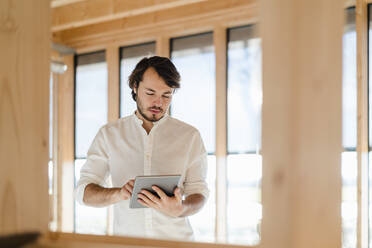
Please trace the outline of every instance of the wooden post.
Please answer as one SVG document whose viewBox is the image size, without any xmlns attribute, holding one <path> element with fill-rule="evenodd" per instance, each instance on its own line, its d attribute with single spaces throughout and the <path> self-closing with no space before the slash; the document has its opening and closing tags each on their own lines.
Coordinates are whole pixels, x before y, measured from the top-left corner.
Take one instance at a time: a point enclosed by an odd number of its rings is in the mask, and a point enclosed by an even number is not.
<svg viewBox="0 0 372 248">
<path fill-rule="evenodd" d="M 119 88 L 119 72 L 120 68 L 119 63 L 119 46 L 111 46 L 106 49 L 106 58 L 108 73 L 108 123 L 119 119 L 119 97 L 120 93 Z"/>
<path fill-rule="evenodd" d="M 227 234 L 227 158 L 226 160 L 227 152 L 227 138 L 226 134 L 227 130 L 227 97 L 226 99 L 227 91 L 227 60 L 226 56 L 227 42 L 227 31 L 225 27 L 221 26 L 216 26 L 213 32 L 216 61 L 216 136 L 216 228 L 215 226 L 216 234 L 216 238 L 218 242 L 226 242 Z"/>
<path fill-rule="evenodd" d="M 357 193 L 358 205 L 357 232 L 357 248 L 367 248 L 368 246 L 369 233 L 368 222 L 368 152 L 368 135 L 369 137 L 368 130 L 368 6 L 366 0 L 356 0 L 356 22 L 357 44 L 357 102 L 358 113 L 357 150 L 358 172 L 358 195 Z"/>
<path fill-rule="evenodd" d="M 290 0 L 277 1 L 273 0 L 260 1 L 260 31 L 263 41 L 263 105 L 262 142 L 263 164 L 263 208 L 262 247 L 293 248 L 317 247 L 318 248 L 341 247 L 341 187 L 342 117 L 342 61 L 343 1 L 305 0 L 294 1 Z"/>
<path fill-rule="evenodd" d="M 64 63 L 67 65 L 67 69 L 65 73 L 59 76 L 58 85 L 58 127 L 58 145 L 57 182 L 58 186 L 57 195 L 58 215 L 57 220 L 57 230 L 65 232 L 73 232 L 74 222 L 74 141 L 74 115 L 75 111 L 74 106 L 74 55 L 68 55 L 63 58 Z"/>
<path fill-rule="evenodd" d="M 161 36 L 159 36 L 156 40 L 156 54 L 159 56 L 170 58 L 170 41 L 169 37 Z"/>
</svg>

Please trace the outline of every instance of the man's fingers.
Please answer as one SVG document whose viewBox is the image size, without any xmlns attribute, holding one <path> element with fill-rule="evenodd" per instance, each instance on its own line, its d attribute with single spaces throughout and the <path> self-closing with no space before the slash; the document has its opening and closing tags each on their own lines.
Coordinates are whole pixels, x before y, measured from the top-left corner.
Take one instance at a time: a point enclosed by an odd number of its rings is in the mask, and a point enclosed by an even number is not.
<svg viewBox="0 0 372 248">
<path fill-rule="evenodd" d="M 161 199 L 164 199 L 168 197 L 160 188 L 156 186 L 152 186 L 152 189 L 158 194 Z"/>
<path fill-rule="evenodd" d="M 176 198 L 178 201 L 182 201 L 182 196 L 180 188 L 177 187 L 174 191 L 174 194 Z"/>
<path fill-rule="evenodd" d="M 143 205 L 147 207 L 149 207 L 149 205 L 142 200 L 140 199 L 138 199 L 138 202 Z"/>
<path fill-rule="evenodd" d="M 128 183 L 123 186 L 131 193 L 133 192 L 133 186 Z"/>
<path fill-rule="evenodd" d="M 150 198 L 143 193 L 142 192 L 138 194 L 138 198 L 147 204 L 148 207 L 150 207 L 154 208 L 156 205 Z"/>
<path fill-rule="evenodd" d="M 134 185 L 134 179 L 130 180 L 129 179 L 128 184 L 133 187 Z"/>
<path fill-rule="evenodd" d="M 146 190 L 141 190 L 141 194 L 145 195 L 145 196 L 153 202 L 157 204 L 159 203 L 159 198 L 153 194 Z"/>
</svg>

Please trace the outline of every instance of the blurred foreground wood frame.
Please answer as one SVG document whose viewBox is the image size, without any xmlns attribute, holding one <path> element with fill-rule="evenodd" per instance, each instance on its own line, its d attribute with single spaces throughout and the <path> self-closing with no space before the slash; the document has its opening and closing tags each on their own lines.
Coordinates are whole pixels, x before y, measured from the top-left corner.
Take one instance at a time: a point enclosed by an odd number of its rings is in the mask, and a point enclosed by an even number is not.
<svg viewBox="0 0 372 248">
<path fill-rule="evenodd" d="M 73 47 L 78 53 L 107 49 L 107 59 L 118 60 L 118 47 L 153 40 L 165 43 L 157 45 L 157 53 L 167 55 L 170 37 L 216 30 L 216 64 L 223 66 L 226 51 L 223 51 L 224 41 L 218 41 L 218 37 L 225 37 L 224 32 L 230 27 L 260 22 L 260 35 L 263 40 L 263 91 L 262 136 L 263 174 L 262 184 L 263 212 L 261 243 L 255 247 L 272 248 L 320 248 L 341 247 L 341 145 L 342 39 L 344 2 L 337 0 L 280 0 L 245 0 L 163 1 L 158 7 L 155 1 L 137 0 L 127 12 L 112 13 L 102 1 L 69 0 L 42 0 L 38 1 L 19 0 L 15 1 L 0 1 L 1 18 L 0 25 L 0 46 L 4 47 L 0 61 L 0 235 L 33 231 L 43 233 L 38 243 L 28 247 L 232 247 L 241 247 L 236 245 L 195 243 L 122 237 L 87 235 L 48 231 L 48 122 L 50 37 L 53 29 L 53 41 Z M 68 105 L 60 105 L 59 128 L 59 138 L 60 143 L 58 160 L 60 165 L 58 179 L 63 185 L 65 181 L 73 182 L 73 145 L 69 136 L 73 131 L 73 72 L 69 71 L 59 78 L 59 99 Z M 71 199 L 64 202 L 73 191 L 71 186 L 60 186 L 58 206 L 62 217 L 67 215 L 67 221 L 61 223 L 58 229 L 71 230 L 73 221 L 70 210 L 63 208 L 64 204 L 72 204 Z M 220 103 L 227 72 L 218 70 L 216 74 L 218 85 L 216 94 Z M 82 10 L 89 9 L 97 3 L 93 21 L 74 19 Z M 61 16 L 50 24 L 53 14 L 60 8 L 73 16 L 64 23 Z M 118 107 L 112 101 L 109 111 L 109 121 L 118 117 Z M 130 0 L 108 1 L 109 7 L 120 10 L 120 3 L 130 4 Z M 227 138 L 217 134 L 220 143 L 218 153 L 223 156 Z M 108 68 L 110 81 L 117 82 L 118 67 Z M 223 120 L 226 112 L 216 114 L 222 122 L 216 130 L 221 130 L 227 124 Z M 63 59 L 67 65 L 73 63 L 71 56 Z M 110 91 L 118 90 L 116 85 L 109 85 Z M 71 12 L 67 9 L 74 6 L 77 12 Z M 216 228 L 224 233 L 224 225 Z M 117 95 L 111 91 L 112 98 L 117 100 Z M 54 23 L 58 23 L 58 28 L 53 28 Z M 110 61 L 109 66 L 116 64 Z"/>
</svg>

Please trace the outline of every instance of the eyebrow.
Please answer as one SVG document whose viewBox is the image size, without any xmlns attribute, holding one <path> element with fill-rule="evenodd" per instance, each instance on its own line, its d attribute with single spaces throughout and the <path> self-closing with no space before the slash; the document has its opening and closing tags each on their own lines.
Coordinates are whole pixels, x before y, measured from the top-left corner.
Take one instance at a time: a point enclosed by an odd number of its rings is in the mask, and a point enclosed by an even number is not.
<svg viewBox="0 0 372 248">
<path fill-rule="evenodd" d="M 156 92 L 156 91 L 150 88 L 146 88 L 144 89 L 152 92 Z M 165 94 L 172 94 L 172 91 L 167 91 L 165 92 L 163 93 Z"/>
</svg>

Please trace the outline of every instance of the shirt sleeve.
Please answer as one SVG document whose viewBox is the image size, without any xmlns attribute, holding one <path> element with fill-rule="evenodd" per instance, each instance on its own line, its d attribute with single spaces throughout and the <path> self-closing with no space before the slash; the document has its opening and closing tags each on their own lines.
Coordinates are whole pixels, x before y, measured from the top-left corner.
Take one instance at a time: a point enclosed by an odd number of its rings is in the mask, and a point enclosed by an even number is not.
<svg viewBox="0 0 372 248">
<path fill-rule="evenodd" d="M 193 140 L 190 152 L 190 162 L 188 166 L 186 171 L 186 175 L 184 183 L 184 193 L 186 197 L 192 194 L 202 194 L 207 199 L 209 195 L 209 191 L 208 186 L 206 181 L 207 169 L 207 153 L 204 146 L 203 142 L 200 136 L 199 132 L 197 132 Z"/>
<path fill-rule="evenodd" d="M 83 199 L 85 188 L 88 184 L 92 183 L 97 184 L 102 186 L 106 186 L 106 182 L 109 174 L 108 155 L 103 134 L 101 128 L 94 139 L 88 151 L 87 155 L 87 159 L 80 172 L 80 178 L 77 184 L 75 191 L 75 198 L 81 205 L 85 205 Z"/>
</svg>

